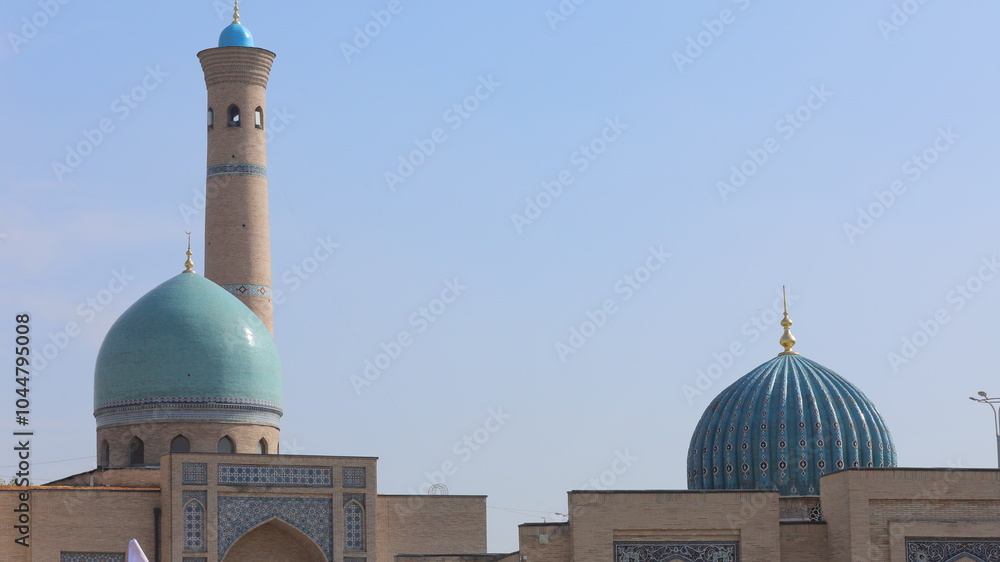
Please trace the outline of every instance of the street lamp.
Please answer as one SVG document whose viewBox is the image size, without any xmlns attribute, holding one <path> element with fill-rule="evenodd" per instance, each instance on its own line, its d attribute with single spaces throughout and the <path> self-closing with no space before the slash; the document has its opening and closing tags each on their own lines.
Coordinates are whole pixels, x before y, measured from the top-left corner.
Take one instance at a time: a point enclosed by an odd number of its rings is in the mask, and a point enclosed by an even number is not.
<svg viewBox="0 0 1000 562">
<path fill-rule="evenodd" d="M 980 398 L 970 397 L 970 400 L 990 405 L 993 411 L 993 415 L 997 440 L 998 468 L 1000 468 L 1000 415 L 997 410 L 996 404 L 1000 404 L 1000 397 L 989 397 L 985 391 L 979 391 L 978 394 Z"/>
</svg>

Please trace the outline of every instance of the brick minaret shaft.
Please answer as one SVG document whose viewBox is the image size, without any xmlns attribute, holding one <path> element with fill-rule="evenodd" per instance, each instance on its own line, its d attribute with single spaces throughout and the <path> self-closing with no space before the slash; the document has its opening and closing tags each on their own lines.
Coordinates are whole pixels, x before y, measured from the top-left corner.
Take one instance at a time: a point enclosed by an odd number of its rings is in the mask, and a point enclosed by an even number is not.
<svg viewBox="0 0 1000 562">
<path fill-rule="evenodd" d="M 267 117 L 265 93 L 274 53 L 261 48 L 228 46 L 204 50 L 198 53 L 204 72 L 208 94 L 207 168 L 205 243 L 205 276 L 236 296 L 259 317 L 273 334 L 273 315 L 266 165 L 265 121 Z"/>
</svg>

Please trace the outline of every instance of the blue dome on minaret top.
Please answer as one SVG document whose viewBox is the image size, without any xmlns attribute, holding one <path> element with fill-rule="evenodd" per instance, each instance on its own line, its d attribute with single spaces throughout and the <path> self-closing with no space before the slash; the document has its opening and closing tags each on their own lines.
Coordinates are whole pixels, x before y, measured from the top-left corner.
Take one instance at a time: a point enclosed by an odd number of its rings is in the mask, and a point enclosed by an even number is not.
<svg viewBox="0 0 1000 562">
<path fill-rule="evenodd" d="M 226 27 L 219 36 L 219 47 L 229 47 L 233 46 L 246 47 L 253 47 L 254 45 L 252 34 L 246 27 L 238 23 L 233 23 Z"/>
<path fill-rule="evenodd" d="M 254 47 L 253 37 L 249 30 L 239 22 L 239 3 L 237 0 L 234 4 L 233 22 L 221 32 L 218 47 L 230 47 L 234 46 L 243 47 Z"/>
<path fill-rule="evenodd" d="M 148 422 L 192 421 L 250 423 L 276 426 L 281 415 L 282 379 L 279 357 L 272 336 L 261 320 L 234 296 L 211 281 L 193 272 L 184 272 L 170 279 L 153 289 L 129 307 L 111 327 L 99 351 L 95 369 L 94 406 L 99 427 Z"/>
<path fill-rule="evenodd" d="M 786 328 L 781 342 L 786 351 L 754 369 L 721 392 L 710 404 L 699 421 L 691 439 L 687 461 L 689 490 L 734 490 L 739 489 L 776 490 L 782 495 L 818 495 L 821 475 L 849 468 L 892 467 L 897 465 L 896 449 L 887 426 L 873 403 L 854 385 L 833 371 L 790 350 L 795 341 L 787 329 L 791 324 L 786 315 L 782 323 Z"/>
</svg>

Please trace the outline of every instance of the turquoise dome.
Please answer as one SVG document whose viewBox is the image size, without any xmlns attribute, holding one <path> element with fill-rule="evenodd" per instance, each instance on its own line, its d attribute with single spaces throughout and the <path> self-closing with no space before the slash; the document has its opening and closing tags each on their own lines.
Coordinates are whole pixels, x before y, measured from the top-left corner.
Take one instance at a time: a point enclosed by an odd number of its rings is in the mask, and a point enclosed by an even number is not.
<svg viewBox="0 0 1000 562">
<path fill-rule="evenodd" d="M 95 371 L 94 404 L 98 427 L 150 422 L 193 421 L 252 423 L 276 426 L 281 415 L 282 381 L 279 359 L 272 336 L 260 319 L 235 297 L 211 281 L 194 273 L 181 273 L 153 289 L 128 308 L 109 330 L 99 351 Z"/>
<path fill-rule="evenodd" d="M 688 489 L 743 489 L 776 490 L 782 495 L 818 495 L 821 475 L 848 468 L 865 467 L 894 467 L 897 463 L 896 449 L 885 423 L 873 403 L 856 387 L 838 374 L 798 354 L 782 354 L 754 369 L 721 392 L 705 411 L 692 436 L 687 459 Z"/>
<path fill-rule="evenodd" d="M 226 27 L 220 35 L 218 47 L 225 47 L 236 46 L 243 47 L 254 47 L 253 37 L 249 30 L 240 23 L 233 23 Z"/>
</svg>

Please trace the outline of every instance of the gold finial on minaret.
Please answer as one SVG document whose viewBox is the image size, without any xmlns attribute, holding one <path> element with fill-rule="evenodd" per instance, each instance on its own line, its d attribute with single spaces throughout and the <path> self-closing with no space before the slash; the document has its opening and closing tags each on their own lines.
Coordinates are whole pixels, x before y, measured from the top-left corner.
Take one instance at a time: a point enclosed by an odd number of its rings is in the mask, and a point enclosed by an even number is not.
<svg viewBox="0 0 1000 562">
<path fill-rule="evenodd" d="M 240 24 L 239 17 L 239 4 L 238 0 L 234 0 L 234 7 L 233 20 L 232 24 Z"/>
<path fill-rule="evenodd" d="M 191 250 L 191 232 L 185 232 L 188 236 L 188 245 L 186 253 L 187 259 L 184 264 L 186 268 L 183 272 L 186 273 L 196 273 L 193 269 L 194 265 L 192 258 L 193 254 Z"/>
<path fill-rule="evenodd" d="M 795 345 L 796 341 L 795 337 L 791 334 L 790 329 L 792 322 L 788 317 L 787 306 L 787 300 L 785 294 L 785 288 L 783 285 L 782 289 L 784 312 L 784 316 L 780 323 L 784 330 L 779 342 L 785 350 L 778 355 L 796 355 L 799 354 L 791 349 Z"/>
</svg>

